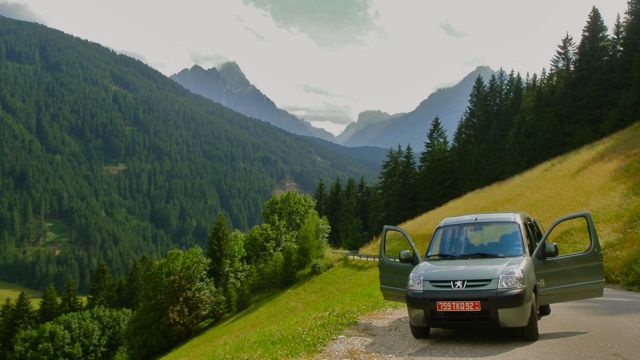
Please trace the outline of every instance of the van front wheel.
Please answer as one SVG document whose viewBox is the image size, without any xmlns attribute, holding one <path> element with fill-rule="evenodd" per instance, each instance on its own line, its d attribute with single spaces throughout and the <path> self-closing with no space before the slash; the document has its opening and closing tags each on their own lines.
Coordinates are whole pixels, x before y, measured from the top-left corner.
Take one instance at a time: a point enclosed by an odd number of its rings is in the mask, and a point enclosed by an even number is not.
<svg viewBox="0 0 640 360">
<path fill-rule="evenodd" d="M 428 338 L 430 333 L 430 327 L 421 327 L 410 324 L 410 329 L 412 334 L 414 338 L 419 339 L 421 339 Z"/>
<path fill-rule="evenodd" d="M 534 341 L 538 340 L 539 336 L 538 323 L 537 308 L 536 306 L 535 295 L 533 295 L 529 320 L 527 325 L 521 329 L 523 339 L 527 341 Z"/>
</svg>

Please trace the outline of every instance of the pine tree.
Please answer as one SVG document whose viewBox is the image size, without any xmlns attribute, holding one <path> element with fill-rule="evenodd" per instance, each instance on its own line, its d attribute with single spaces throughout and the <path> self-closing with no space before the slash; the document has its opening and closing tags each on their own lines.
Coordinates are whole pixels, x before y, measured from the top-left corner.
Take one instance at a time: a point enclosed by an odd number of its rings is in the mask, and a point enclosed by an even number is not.
<svg viewBox="0 0 640 360">
<path fill-rule="evenodd" d="M 210 260 L 209 269 L 209 275 L 213 280 L 215 285 L 218 286 L 221 284 L 224 277 L 224 264 L 226 259 L 224 259 L 224 244 L 229 241 L 230 233 L 229 221 L 223 212 L 218 212 L 212 229 L 209 235 L 208 247 L 207 250 L 207 256 Z"/>
<path fill-rule="evenodd" d="M 624 59 L 626 71 L 630 71 L 633 67 L 634 62 L 640 55 L 640 0 L 629 0 L 627 9 L 625 13 L 625 17 L 623 25 L 624 34 L 622 38 L 623 59 Z"/>
<path fill-rule="evenodd" d="M 6 356 L 12 352 L 14 339 L 17 333 L 21 331 L 35 326 L 36 322 L 36 314 L 27 295 L 23 292 L 21 292 L 13 305 L 8 298 L 3 306 L 1 311 L 2 321 L 0 325 L 2 325 L 2 335 L 0 347 L 2 351 L 2 355 Z"/>
<path fill-rule="evenodd" d="M 424 150 L 421 154 L 419 165 L 418 183 L 418 187 L 420 199 L 420 211 L 427 211 L 448 200 L 453 196 L 452 188 L 454 175 L 452 170 L 448 140 L 444 129 L 437 115 L 432 122 L 428 132 Z"/>
<path fill-rule="evenodd" d="M 321 178 L 317 186 L 314 197 L 316 201 L 316 210 L 321 217 L 326 215 L 326 198 L 327 196 L 324 182 Z"/>
<path fill-rule="evenodd" d="M 601 69 L 604 63 L 604 60 L 608 59 L 610 55 L 609 38 L 607 34 L 607 28 L 601 15 L 598 9 L 594 5 L 588 17 L 587 23 L 583 29 L 582 37 L 577 49 L 576 70 L 581 71 L 586 71 L 590 69 Z"/>
<path fill-rule="evenodd" d="M 60 298 L 60 313 L 63 314 L 75 312 L 82 310 L 82 304 L 80 300 L 77 295 L 77 286 L 74 279 L 72 277 L 68 277 L 64 288 Z"/>
<path fill-rule="evenodd" d="M 381 173 L 379 179 L 379 187 L 381 195 L 382 207 L 382 221 L 386 224 L 398 224 L 401 219 L 401 199 L 400 176 L 401 159 L 404 155 L 402 150 L 399 145 L 397 151 L 390 149 L 387 154 L 387 158 L 383 163 Z"/>
<path fill-rule="evenodd" d="M 398 218 L 401 221 L 407 220 L 413 216 L 417 215 L 417 197 L 415 196 L 416 190 L 417 166 L 413 150 L 410 144 L 407 144 L 400 164 L 399 175 L 399 200 L 401 203 L 398 207 L 399 211 Z"/>
<path fill-rule="evenodd" d="M 42 324 L 53 320 L 60 315 L 60 306 L 58 298 L 58 294 L 53 284 L 49 284 L 49 286 L 43 291 L 40 304 L 37 315 L 38 321 Z"/>
<path fill-rule="evenodd" d="M 105 262 L 101 262 L 96 269 L 91 278 L 88 299 L 88 307 L 92 308 L 97 306 L 112 307 L 114 306 L 116 297 L 115 294 L 115 288 L 112 277 L 111 270 Z"/>
<path fill-rule="evenodd" d="M 621 56 L 622 50 L 622 46 L 624 31 L 623 26 L 620 15 L 618 13 L 616 20 L 613 30 L 611 38 L 611 55 L 612 59 L 617 59 Z"/>
<path fill-rule="evenodd" d="M 620 59 L 620 67 L 618 71 L 622 80 L 621 87 L 625 93 L 619 103 L 620 119 L 615 127 L 620 127 L 637 120 L 640 116 L 640 103 L 637 98 L 640 98 L 640 0 L 629 0 L 627 9 L 623 23 L 624 33 L 622 39 L 622 53 Z"/>
<path fill-rule="evenodd" d="M 120 276 L 116 282 L 115 287 L 115 298 L 114 302 L 113 307 L 118 308 L 129 308 L 130 304 L 129 297 L 127 292 L 128 288 L 127 280 L 125 276 Z"/>
<path fill-rule="evenodd" d="M 478 143 L 484 141 L 482 125 L 487 115 L 488 110 L 487 95 L 487 89 L 481 76 L 479 76 L 474 83 L 464 115 L 459 123 L 455 133 L 452 149 L 457 170 L 455 187 L 462 193 L 472 190 L 479 186 L 477 178 L 481 168 L 482 160 L 477 151 Z"/>
<path fill-rule="evenodd" d="M 598 9 L 593 7 L 583 31 L 581 40 L 578 46 L 576 57 L 575 68 L 576 107 L 575 112 L 572 145 L 577 146 L 593 139 L 601 133 L 607 114 L 607 109 L 611 108 L 609 93 L 609 69 L 608 62 L 610 58 L 610 42 L 607 33 L 607 28 Z"/>
<path fill-rule="evenodd" d="M 567 32 L 561 41 L 557 48 L 556 53 L 552 59 L 551 63 L 550 72 L 556 76 L 561 81 L 567 81 L 567 80 L 573 69 L 575 58 L 576 46 L 572 36 Z"/>
<path fill-rule="evenodd" d="M 329 235 L 329 242 L 333 247 L 337 247 L 341 246 L 341 242 L 342 236 L 341 232 L 342 226 L 341 224 L 342 216 L 341 212 L 343 208 L 342 202 L 343 202 L 342 186 L 339 176 L 331 186 L 327 199 L 326 210 L 326 215 L 331 226 L 331 231 Z"/>
<path fill-rule="evenodd" d="M 378 209 L 375 209 L 373 189 L 366 184 L 364 177 L 361 177 L 358 186 L 358 194 L 357 198 L 358 208 L 358 216 L 362 222 L 363 228 L 366 233 L 367 240 L 369 239 L 379 232 L 379 228 L 376 219 L 376 213 Z"/>
<path fill-rule="evenodd" d="M 153 262 L 150 258 L 145 255 L 143 255 L 140 259 L 133 262 L 125 282 L 125 291 L 123 295 L 122 306 L 135 311 L 142 301 L 142 294 L 145 283 L 145 278 L 152 268 Z"/>
<path fill-rule="evenodd" d="M 341 246 L 351 250 L 357 250 L 366 240 L 366 236 L 364 232 L 362 221 L 358 215 L 358 206 L 357 199 L 358 193 L 354 178 L 349 178 L 345 187 L 343 194 L 342 207 L 341 212 L 342 216 L 340 224 L 341 225 L 340 234 L 341 235 L 340 242 Z"/>
<path fill-rule="evenodd" d="M 15 335 L 13 327 L 13 310 L 14 308 L 10 298 L 8 296 L 0 309 L 0 358 L 4 359 L 8 358 L 8 354 L 12 351 L 12 340 Z"/>
</svg>

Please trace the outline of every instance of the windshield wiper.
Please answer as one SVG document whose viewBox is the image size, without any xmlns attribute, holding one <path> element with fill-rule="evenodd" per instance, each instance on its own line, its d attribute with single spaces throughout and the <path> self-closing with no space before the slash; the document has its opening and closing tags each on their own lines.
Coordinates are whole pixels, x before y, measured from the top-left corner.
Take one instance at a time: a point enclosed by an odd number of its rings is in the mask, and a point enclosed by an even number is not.
<svg viewBox="0 0 640 360">
<path fill-rule="evenodd" d="M 477 253 L 464 254 L 459 257 L 472 257 L 491 258 L 504 258 L 506 257 L 500 254 L 489 253 L 479 252 L 475 252 Z"/>
<path fill-rule="evenodd" d="M 438 258 L 447 259 L 458 259 L 461 257 L 459 256 L 443 253 L 441 254 L 435 254 L 427 255 L 427 258 L 440 257 Z"/>
</svg>

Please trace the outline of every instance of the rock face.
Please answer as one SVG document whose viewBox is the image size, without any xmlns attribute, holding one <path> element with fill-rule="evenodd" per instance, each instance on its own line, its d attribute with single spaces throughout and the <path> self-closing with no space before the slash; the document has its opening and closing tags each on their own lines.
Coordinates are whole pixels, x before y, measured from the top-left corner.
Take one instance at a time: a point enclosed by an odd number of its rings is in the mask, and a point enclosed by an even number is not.
<svg viewBox="0 0 640 360">
<path fill-rule="evenodd" d="M 338 142 L 348 146 L 374 146 L 386 148 L 410 144 L 415 149 L 422 149 L 428 129 L 434 117 L 439 116 L 450 140 L 467 105 L 469 95 L 475 80 L 478 76 L 482 76 L 486 82 L 495 72 L 488 67 L 482 66 L 477 68 L 462 79 L 459 83 L 452 87 L 437 90 L 417 106 L 415 110 L 405 114 L 390 115 L 380 111 L 369 111 L 361 113 L 357 123 L 349 125 L 342 134 L 338 135 Z"/>
<path fill-rule="evenodd" d="M 334 141 L 333 135 L 322 129 L 316 128 L 307 122 L 277 107 L 275 103 L 254 86 L 249 81 L 235 62 L 228 62 L 216 68 L 212 68 L 207 70 L 195 64 L 191 69 L 184 69 L 178 73 L 171 76 L 173 80 L 192 92 L 208 98 L 226 107 L 250 117 L 264 121 L 295 134 L 317 137 L 322 139 Z"/>
</svg>

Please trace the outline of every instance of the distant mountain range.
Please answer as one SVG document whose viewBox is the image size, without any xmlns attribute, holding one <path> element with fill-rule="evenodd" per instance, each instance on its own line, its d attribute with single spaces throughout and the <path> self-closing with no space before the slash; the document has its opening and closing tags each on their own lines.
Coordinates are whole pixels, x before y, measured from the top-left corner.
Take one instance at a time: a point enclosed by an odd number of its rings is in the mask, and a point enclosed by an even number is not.
<svg viewBox="0 0 640 360">
<path fill-rule="evenodd" d="M 295 134 L 314 137 L 352 147 L 360 146 L 386 148 L 410 144 L 415 149 L 422 149 L 428 129 L 434 117 L 438 115 L 450 139 L 453 135 L 458 123 L 466 108 L 473 83 L 477 77 L 481 76 L 487 80 L 494 74 L 493 70 L 485 66 L 478 67 L 452 87 L 440 89 L 431 94 L 412 111 L 408 113 L 389 114 L 378 110 L 363 111 L 359 116 L 357 122 L 349 124 L 339 136 L 335 137 L 325 130 L 314 127 L 309 123 L 277 107 L 276 104 L 250 82 L 235 62 L 228 62 L 216 67 L 205 69 L 198 65 L 185 69 L 170 77 L 191 92 L 198 94 L 245 115 L 264 121 Z"/>
<path fill-rule="evenodd" d="M 373 146 L 385 148 L 395 147 L 399 144 L 403 146 L 410 144 L 417 152 L 422 150 L 428 129 L 434 117 L 439 116 L 449 138 L 451 139 L 468 103 L 468 98 L 475 80 L 478 76 L 482 76 L 486 81 L 494 74 L 493 70 L 485 66 L 480 66 L 466 76 L 458 83 L 452 87 L 437 90 L 420 103 L 415 110 L 408 113 L 391 115 L 380 111 L 366 111 L 360 114 L 357 122 L 349 125 L 337 138 L 337 142 L 349 146 Z"/>
<path fill-rule="evenodd" d="M 327 140 L 334 141 L 334 136 L 325 130 L 314 127 L 307 122 L 277 107 L 275 103 L 253 85 L 249 81 L 235 62 L 227 62 L 217 68 L 213 67 L 207 70 L 196 64 L 189 69 L 184 69 L 170 78 L 192 92 L 210 99 L 222 105 L 247 116 L 264 121 L 292 133 L 307 136 L 311 136 Z"/>
</svg>

